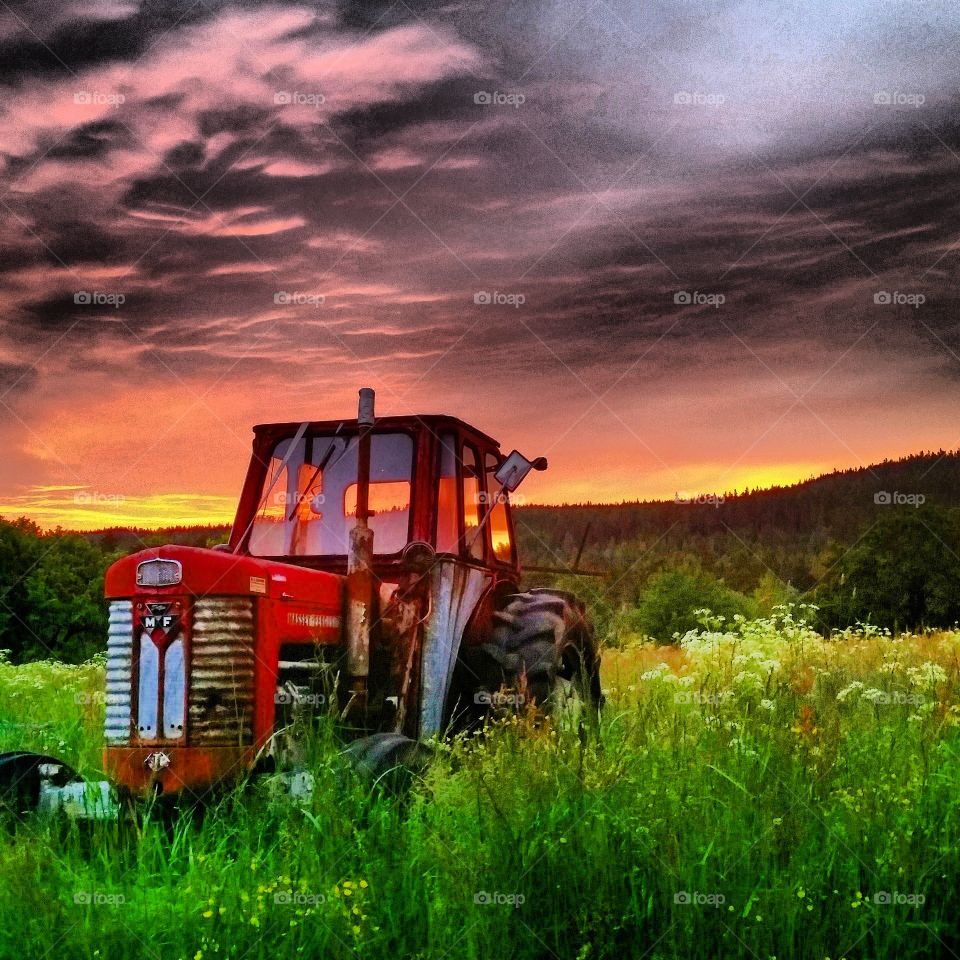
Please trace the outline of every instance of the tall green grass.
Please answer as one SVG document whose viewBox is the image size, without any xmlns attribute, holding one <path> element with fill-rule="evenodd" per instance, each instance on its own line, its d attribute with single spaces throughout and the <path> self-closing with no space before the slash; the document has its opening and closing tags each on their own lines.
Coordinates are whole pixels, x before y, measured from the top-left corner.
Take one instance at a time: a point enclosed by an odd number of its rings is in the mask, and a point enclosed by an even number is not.
<svg viewBox="0 0 960 960">
<path fill-rule="evenodd" d="M 442 744 L 422 779 L 400 795 L 359 780 L 343 759 L 332 728 L 323 723 L 310 750 L 318 790 L 303 809 L 275 796 L 265 781 L 171 825 L 149 817 L 141 824 L 83 826 L 31 821 L 10 825 L 0 836 L 0 956 L 209 958 L 349 957 L 498 958 L 932 957 L 957 949 L 960 819 L 959 634 L 935 634 L 894 639 L 867 629 L 825 641 L 788 615 L 776 620 L 704 627 L 677 649 L 641 645 L 606 656 L 607 704 L 598 734 L 586 736 L 520 716 L 473 738 Z M 0 667 L 0 717 L 52 723 L 31 745 L 65 745 L 67 759 L 95 770 L 99 736 L 83 697 L 69 699 L 69 686 L 95 694 L 100 667 Z M 45 677 L 59 694 L 39 684 L 36 705 L 10 692 Z"/>
</svg>

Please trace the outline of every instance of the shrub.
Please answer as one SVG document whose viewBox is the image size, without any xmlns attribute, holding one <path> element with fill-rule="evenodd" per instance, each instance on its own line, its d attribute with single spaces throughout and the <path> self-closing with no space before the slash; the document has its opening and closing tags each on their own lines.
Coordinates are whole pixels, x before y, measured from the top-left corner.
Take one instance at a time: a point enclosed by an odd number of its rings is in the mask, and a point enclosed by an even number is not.
<svg viewBox="0 0 960 960">
<path fill-rule="evenodd" d="M 653 575 L 648 581 L 638 608 L 637 624 L 645 635 L 661 643 L 670 643 L 677 634 L 683 634 L 698 627 L 697 610 L 707 607 L 713 614 L 731 619 L 736 614 L 755 616 L 755 603 L 749 598 L 729 588 L 722 582 L 700 571 L 669 570 Z"/>
</svg>

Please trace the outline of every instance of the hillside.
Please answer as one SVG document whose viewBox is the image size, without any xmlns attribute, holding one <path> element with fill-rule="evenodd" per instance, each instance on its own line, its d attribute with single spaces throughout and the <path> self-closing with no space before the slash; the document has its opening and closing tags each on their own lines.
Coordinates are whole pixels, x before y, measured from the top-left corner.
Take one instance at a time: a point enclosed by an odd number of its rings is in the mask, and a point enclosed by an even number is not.
<svg viewBox="0 0 960 960">
<path fill-rule="evenodd" d="M 580 566 L 586 569 L 632 571 L 628 579 L 633 585 L 664 564 L 696 563 L 742 592 L 755 589 L 766 573 L 805 591 L 815 586 L 844 547 L 853 543 L 872 522 L 892 511 L 913 510 L 915 502 L 952 508 L 960 507 L 960 451 L 940 451 L 918 454 L 857 469 L 838 471 L 791 486 L 729 493 L 691 503 L 657 501 L 601 505 L 525 506 L 517 510 L 519 540 L 525 563 L 536 565 L 569 565 L 575 556 L 585 530 L 590 527 Z"/>
</svg>

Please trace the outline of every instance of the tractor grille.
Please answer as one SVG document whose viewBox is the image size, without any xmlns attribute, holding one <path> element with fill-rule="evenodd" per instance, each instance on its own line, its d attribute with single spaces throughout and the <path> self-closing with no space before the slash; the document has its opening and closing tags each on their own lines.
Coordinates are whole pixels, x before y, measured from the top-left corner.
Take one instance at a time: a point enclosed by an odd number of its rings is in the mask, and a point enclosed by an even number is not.
<svg viewBox="0 0 960 960">
<path fill-rule="evenodd" d="M 201 598 L 194 603 L 193 617 L 188 724 L 190 741 L 195 744 L 222 744 L 243 745 L 252 743 L 252 728 L 254 685 L 254 632 L 253 603 L 250 598 Z"/>
<path fill-rule="evenodd" d="M 107 650 L 105 716 L 105 738 L 108 742 L 127 742 L 130 736 L 131 705 L 130 700 L 132 669 L 133 626 L 132 619 L 132 602 L 125 600 L 110 602 Z"/>
</svg>

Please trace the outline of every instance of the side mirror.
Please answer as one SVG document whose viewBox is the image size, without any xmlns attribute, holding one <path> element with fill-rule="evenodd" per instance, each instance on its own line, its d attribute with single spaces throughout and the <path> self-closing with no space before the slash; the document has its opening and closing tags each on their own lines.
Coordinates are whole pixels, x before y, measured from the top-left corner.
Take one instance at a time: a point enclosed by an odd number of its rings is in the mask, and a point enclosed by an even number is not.
<svg viewBox="0 0 960 960">
<path fill-rule="evenodd" d="M 516 490 L 531 470 L 543 471 L 547 469 L 548 463 L 546 457 L 539 457 L 531 461 L 514 449 L 504 461 L 495 474 L 496 479 L 506 491 L 511 492 Z"/>
</svg>

